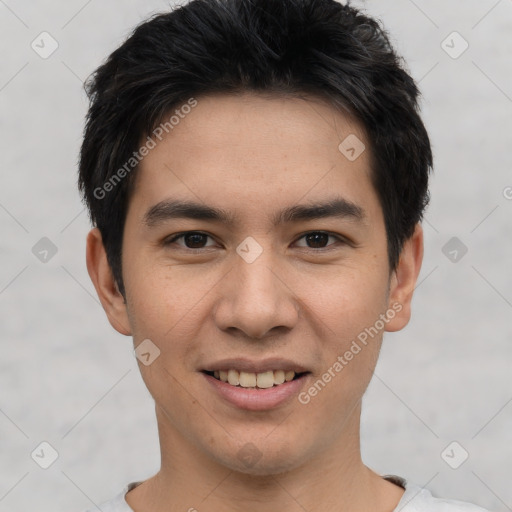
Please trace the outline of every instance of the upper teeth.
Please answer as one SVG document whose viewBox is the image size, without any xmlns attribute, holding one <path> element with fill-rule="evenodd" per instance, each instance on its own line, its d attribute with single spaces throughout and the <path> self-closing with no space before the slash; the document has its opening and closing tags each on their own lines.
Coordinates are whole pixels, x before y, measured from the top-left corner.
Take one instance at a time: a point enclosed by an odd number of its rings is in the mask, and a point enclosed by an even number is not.
<svg viewBox="0 0 512 512">
<path fill-rule="evenodd" d="M 252 387 L 265 388 L 270 388 L 276 385 L 282 384 L 286 381 L 291 381 L 295 376 L 295 372 L 279 370 L 256 373 L 247 372 L 232 369 L 226 370 L 214 371 L 214 377 L 217 378 L 234 386 L 240 386 L 246 388 Z"/>
</svg>

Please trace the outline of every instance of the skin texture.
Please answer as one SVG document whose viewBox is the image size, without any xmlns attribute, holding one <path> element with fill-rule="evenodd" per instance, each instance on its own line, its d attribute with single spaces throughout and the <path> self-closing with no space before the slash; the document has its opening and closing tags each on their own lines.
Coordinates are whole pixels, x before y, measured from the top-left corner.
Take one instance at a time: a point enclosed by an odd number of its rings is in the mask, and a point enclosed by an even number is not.
<svg viewBox="0 0 512 512">
<path fill-rule="evenodd" d="M 220 359 L 237 356 L 257 360 L 275 356 L 290 359 L 311 371 L 301 391 L 306 390 L 329 369 L 364 329 L 375 325 L 380 315 L 398 304 L 401 309 L 385 324 L 384 331 L 401 330 L 409 321 L 410 305 L 424 250 L 421 226 L 404 245 L 397 270 L 390 273 L 383 213 L 370 180 L 370 145 L 360 125 L 315 98 L 270 97 L 247 93 L 239 96 L 219 95 L 197 98 L 199 104 L 143 159 L 127 213 L 122 258 L 126 303 L 113 281 L 98 229 L 91 230 L 87 242 L 87 268 L 111 324 L 122 334 L 133 336 L 135 346 L 149 337 L 162 353 L 150 366 L 139 365 L 144 380 L 155 401 L 161 448 L 162 470 L 126 495 L 129 505 L 137 512 L 160 512 L 172 510 L 257 511 L 265 504 L 275 511 L 393 511 L 404 491 L 385 480 L 362 464 L 359 439 L 361 400 L 371 378 L 381 346 L 383 329 L 306 405 L 294 398 L 270 411 L 246 411 L 227 403 L 213 391 L 201 371 Z M 237 216 L 234 225 L 195 219 L 169 219 L 150 227 L 144 223 L 144 216 L 153 205 L 170 198 L 189 199 L 225 210 Z M 363 209 L 362 219 L 336 217 L 272 225 L 272 216 L 283 207 L 324 201 L 340 196 Z M 366 150 L 354 161 L 349 161 L 337 147 L 351 133 L 366 144 Z M 248 235 L 255 239 L 264 251 L 250 264 L 236 253 L 236 248 Z M 255 446 L 260 459 L 248 468 L 239 457 L 240 450 L 249 443 Z M 344 243 L 333 237 L 309 244 L 304 234 L 324 230 L 346 239 Z M 199 239 L 180 239 L 166 246 L 163 242 L 184 231 L 199 231 L 210 235 Z"/>
</svg>

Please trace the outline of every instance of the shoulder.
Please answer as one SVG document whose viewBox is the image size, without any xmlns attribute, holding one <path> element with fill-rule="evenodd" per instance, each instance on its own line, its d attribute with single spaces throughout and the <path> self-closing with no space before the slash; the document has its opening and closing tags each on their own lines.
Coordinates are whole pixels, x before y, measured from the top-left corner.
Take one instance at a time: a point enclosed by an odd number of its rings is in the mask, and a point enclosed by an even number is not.
<svg viewBox="0 0 512 512">
<path fill-rule="evenodd" d="M 463 501 L 443 499 L 434 497 L 431 492 L 412 483 L 405 483 L 405 492 L 394 512 L 490 512 L 485 509 L 473 504 Z"/>
<path fill-rule="evenodd" d="M 429 490 L 422 488 L 415 484 L 407 481 L 398 477 L 388 477 L 389 480 L 405 488 L 405 491 L 399 503 L 393 512 L 489 512 L 488 510 L 473 504 L 456 500 L 450 500 L 434 497 Z M 125 495 L 141 482 L 134 482 L 129 484 L 113 499 L 103 503 L 99 507 L 102 512 L 133 512 L 125 500 Z M 97 507 L 86 512 L 95 512 Z"/>
<path fill-rule="evenodd" d="M 102 503 L 97 506 L 86 511 L 87 512 L 95 512 L 99 509 L 103 512 L 134 512 L 127 503 L 125 499 L 126 494 L 135 487 L 142 482 L 132 482 L 124 487 L 122 491 L 116 496 L 112 499 L 108 501 Z"/>
</svg>

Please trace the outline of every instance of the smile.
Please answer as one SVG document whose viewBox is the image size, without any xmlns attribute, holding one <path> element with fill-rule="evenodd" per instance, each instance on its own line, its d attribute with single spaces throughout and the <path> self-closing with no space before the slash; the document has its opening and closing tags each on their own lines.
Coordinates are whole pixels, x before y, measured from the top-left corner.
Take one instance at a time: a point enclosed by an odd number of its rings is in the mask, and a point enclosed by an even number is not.
<svg viewBox="0 0 512 512">
<path fill-rule="evenodd" d="M 223 401 L 238 409 L 243 409 L 251 411 L 261 411 L 270 410 L 288 404 L 297 403 L 293 400 L 303 389 L 312 373 L 308 371 L 300 373 L 288 370 L 281 370 L 257 372 L 249 372 L 232 370 L 225 370 L 201 371 L 210 390 Z"/>
<path fill-rule="evenodd" d="M 268 389 L 299 378 L 306 372 L 297 372 L 290 370 L 270 370 L 258 373 L 241 371 L 234 369 L 225 370 L 206 371 L 207 374 L 222 382 L 227 383 L 235 387 L 263 389 Z"/>
</svg>

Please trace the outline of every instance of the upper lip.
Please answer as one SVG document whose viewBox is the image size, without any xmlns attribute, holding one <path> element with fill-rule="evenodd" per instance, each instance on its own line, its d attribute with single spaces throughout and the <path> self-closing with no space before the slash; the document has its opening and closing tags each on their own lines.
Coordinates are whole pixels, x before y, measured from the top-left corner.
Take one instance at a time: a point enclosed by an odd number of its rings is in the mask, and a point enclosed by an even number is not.
<svg viewBox="0 0 512 512">
<path fill-rule="evenodd" d="M 302 365 L 290 359 L 278 358 L 269 358 L 261 360 L 253 360 L 243 357 L 220 360 L 204 366 L 203 371 L 216 371 L 234 369 L 241 371 L 252 373 L 261 373 L 273 370 L 293 371 L 297 373 L 309 372 L 309 370 Z"/>
</svg>

